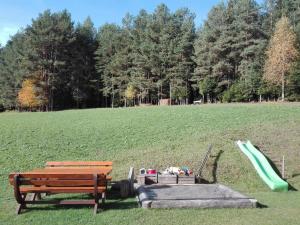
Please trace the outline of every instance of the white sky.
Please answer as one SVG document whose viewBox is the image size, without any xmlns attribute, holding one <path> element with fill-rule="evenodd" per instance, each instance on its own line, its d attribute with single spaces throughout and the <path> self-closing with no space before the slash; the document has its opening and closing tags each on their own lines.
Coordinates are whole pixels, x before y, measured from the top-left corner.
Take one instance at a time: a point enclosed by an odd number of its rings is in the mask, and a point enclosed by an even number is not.
<svg viewBox="0 0 300 225">
<path fill-rule="evenodd" d="M 4 27 L 0 27 L 0 42 L 1 46 L 4 46 L 6 43 L 10 38 L 10 36 L 16 34 L 19 28 L 16 26 L 6 26 Z"/>
</svg>

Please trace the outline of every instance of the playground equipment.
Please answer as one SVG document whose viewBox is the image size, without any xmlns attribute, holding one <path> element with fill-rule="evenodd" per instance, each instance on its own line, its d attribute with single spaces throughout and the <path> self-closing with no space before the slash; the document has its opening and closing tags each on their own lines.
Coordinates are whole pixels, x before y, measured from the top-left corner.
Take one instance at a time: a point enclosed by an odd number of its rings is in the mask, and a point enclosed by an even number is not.
<svg viewBox="0 0 300 225">
<path fill-rule="evenodd" d="M 210 144 L 204 158 L 201 163 L 199 169 L 198 173 L 198 177 L 201 178 L 202 176 L 202 172 L 206 163 L 207 163 L 207 161 L 210 156 L 213 146 L 214 145 Z"/>
<path fill-rule="evenodd" d="M 244 142 L 243 142 L 239 140 L 237 144 L 240 149 L 249 159 L 253 165 L 259 175 L 265 183 L 269 186 L 271 190 L 276 191 L 288 191 L 288 183 L 281 179 L 273 169 L 272 167 L 264 155 L 252 145 L 250 141 Z"/>
</svg>

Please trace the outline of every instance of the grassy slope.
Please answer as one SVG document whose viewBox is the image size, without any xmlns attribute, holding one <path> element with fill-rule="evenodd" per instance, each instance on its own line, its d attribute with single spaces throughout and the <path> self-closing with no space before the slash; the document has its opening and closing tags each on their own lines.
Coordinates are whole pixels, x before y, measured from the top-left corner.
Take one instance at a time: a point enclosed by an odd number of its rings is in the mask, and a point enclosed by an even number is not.
<svg viewBox="0 0 300 225">
<path fill-rule="evenodd" d="M 289 181 L 295 188 L 300 188 L 300 176 L 291 177 L 300 172 L 299 164 L 300 154 L 300 104 L 254 104 L 238 105 L 216 105 L 176 107 L 154 107 L 146 108 L 75 110 L 49 113 L 6 113 L 0 114 L 0 167 L 1 171 L 0 218 L 6 224 L 76 224 L 115 224 L 119 223 L 126 224 L 181 224 L 185 222 L 192 224 L 198 224 L 200 220 L 210 224 L 250 224 L 254 222 L 266 224 L 296 224 L 300 218 L 299 214 L 300 206 L 300 194 L 293 192 L 284 194 L 280 193 L 271 193 L 257 175 L 246 157 L 239 152 L 233 143 L 238 139 L 249 139 L 262 149 L 270 149 L 280 157 L 283 153 L 286 157 Z M 172 165 L 187 165 L 196 170 L 209 142 L 214 144 L 213 154 L 218 157 L 210 160 L 204 174 L 207 180 L 213 181 L 215 173 L 217 182 L 221 182 L 255 197 L 269 208 L 261 209 L 181 210 L 145 210 L 137 208 L 133 199 L 118 202 L 110 200 L 104 213 L 97 215 L 94 219 L 90 208 L 67 208 L 63 210 L 52 210 L 48 207 L 44 210 L 34 210 L 17 217 L 13 214 L 15 204 L 11 187 L 7 183 L 7 176 L 10 171 L 21 171 L 43 166 L 46 160 L 114 160 L 114 170 L 113 175 L 115 179 L 125 177 L 131 164 L 136 168 L 145 167 L 162 168 Z"/>
</svg>

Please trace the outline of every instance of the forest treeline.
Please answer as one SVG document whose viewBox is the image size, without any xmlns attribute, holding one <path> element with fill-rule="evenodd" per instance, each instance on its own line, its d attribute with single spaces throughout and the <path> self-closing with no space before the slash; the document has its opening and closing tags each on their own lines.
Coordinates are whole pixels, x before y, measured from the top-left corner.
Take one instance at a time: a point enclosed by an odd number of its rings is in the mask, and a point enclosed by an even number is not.
<svg viewBox="0 0 300 225">
<path fill-rule="evenodd" d="M 271 82 L 265 78 L 267 53 L 278 22 L 284 17 L 288 18 L 284 26 L 290 26 L 284 29 L 295 34 L 296 48 L 300 47 L 300 2 L 296 0 L 266 0 L 261 6 L 254 0 L 228 0 L 213 7 L 201 27 L 195 28 L 195 16 L 188 8 L 182 8 L 172 13 L 165 4 L 158 5 L 153 13 L 142 10 L 135 16 L 127 14 L 123 18 L 122 25 L 106 24 L 96 29 L 89 17 L 82 23 L 74 24 L 69 11 L 53 12 L 47 10 L 34 19 L 32 23 L 12 37 L 5 46 L 0 47 L 0 108 L 5 109 L 56 110 L 69 108 L 110 107 L 128 106 L 145 103 L 150 104 L 158 104 L 159 100 L 169 98 L 175 104 L 186 104 L 201 99 L 205 102 L 240 102 L 276 100 L 283 96 L 281 83 Z M 300 62 L 299 57 L 292 64 L 284 75 L 283 81 L 286 99 L 293 101 L 300 100 Z M 282 40 L 277 35 L 274 39 L 279 47 Z M 275 70 L 269 67 L 269 75 Z M 273 60 L 275 66 L 280 63 Z M 282 78 L 274 76 L 274 80 Z"/>
</svg>

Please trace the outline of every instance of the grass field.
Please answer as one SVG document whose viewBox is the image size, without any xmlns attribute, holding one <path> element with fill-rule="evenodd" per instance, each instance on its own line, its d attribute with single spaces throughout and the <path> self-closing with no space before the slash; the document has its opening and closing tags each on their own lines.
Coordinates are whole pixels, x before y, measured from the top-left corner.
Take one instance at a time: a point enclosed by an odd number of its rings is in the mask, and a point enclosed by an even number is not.
<svg viewBox="0 0 300 225">
<path fill-rule="evenodd" d="M 0 184 L 0 224 L 126 224 L 265 224 L 299 224 L 300 216 L 300 194 L 296 191 L 285 193 L 272 193 L 260 179 L 246 157 L 240 153 L 234 143 L 238 139 L 249 139 L 261 149 L 270 149 L 279 157 L 285 155 L 287 167 L 288 182 L 297 189 L 300 189 L 300 104 L 240 104 L 135 108 L 74 110 L 46 113 L 22 113 L 12 112 L 0 114 L 0 167 L 1 171 Z M 126 199 L 112 199 L 108 201 L 103 212 L 93 217 L 91 207 L 43 207 L 31 206 L 36 210 L 30 210 L 18 216 L 15 215 L 15 202 L 12 188 L 8 183 L 7 177 L 10 172 L 28 170 L 38 167 L 43 167 L 46 161 L 55 160 L 114 160 L 113 176 L 115 180 L 125 178 L 130 166 L 161 169 L 174 165 L 187 165 L 196 171 L 207 147 L 211 142 L 214 146 L 213 155 L 204 171 L 205 179 L 211 182 L 220 182 L 253 197 L 257 198 L 266 208 L 250 209 L 207 209 L 145 210 L 138 207 L 134 198 Z"/>
</svg>

